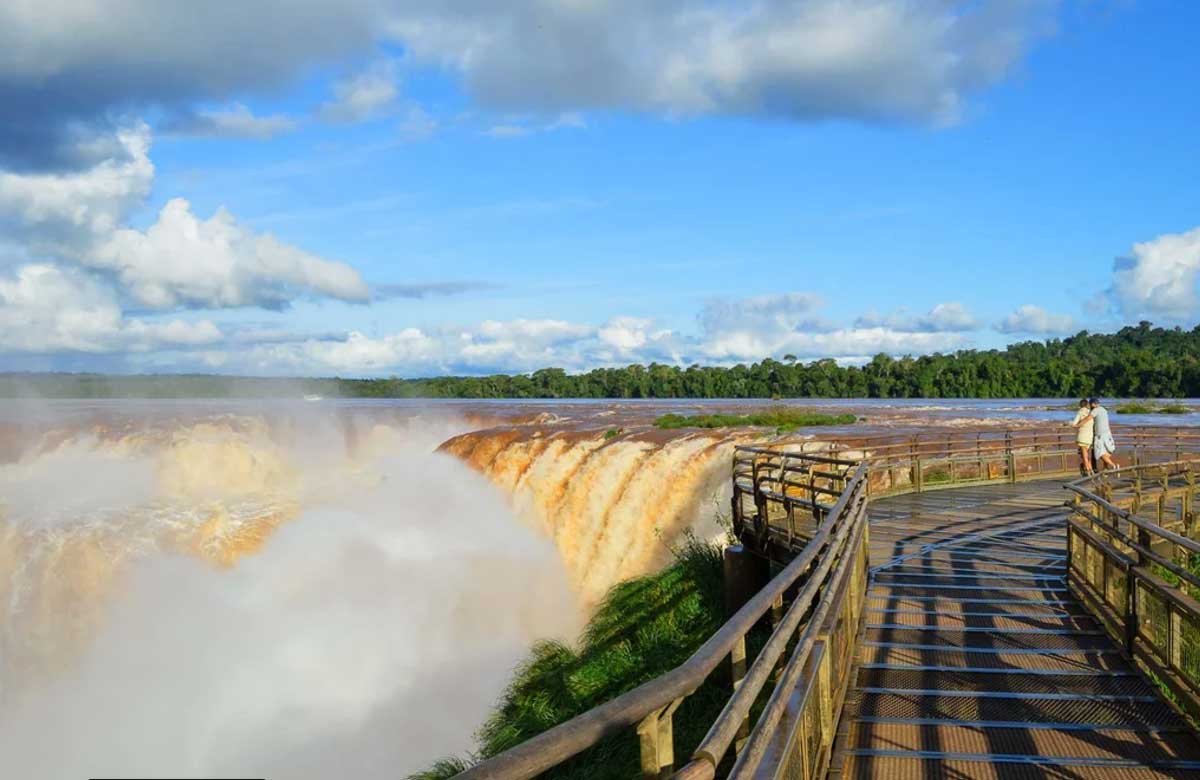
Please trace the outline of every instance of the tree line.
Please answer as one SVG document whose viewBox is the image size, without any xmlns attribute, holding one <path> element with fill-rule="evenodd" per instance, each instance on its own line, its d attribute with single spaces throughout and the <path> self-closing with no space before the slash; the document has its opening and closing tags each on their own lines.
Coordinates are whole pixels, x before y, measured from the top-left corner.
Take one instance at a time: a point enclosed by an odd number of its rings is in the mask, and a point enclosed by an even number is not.
<svg viewBox="0 0 1200 780">
<path fill-rule="evenodd" d="M 546 368 L 527 374 L 422 378 L 341 379 L 279 379 L 224 377 L 201 375 L 111 376 L 70 374 L 8 374 L 0 376 L 0 396 L 33 395 L 48 397 L 275 397 L 308 394 L 347 397 L 484 399 L 489 398 L 787 398 L 791 397 L 854 398 L 992 398 L 1109 396 L 1114 397 L 1200 397 L 1200 325 L 1190 330 L 1157 327 L 1143 321 L 1112 334 L 1081 333 L 1067 338 L 1017 343 L 1000 350 L 963 350 L 948 354 L 895 358 L 880 353 L 862 366 L 841 366 L 831 359 L 803 362 L 790 355 L 730 367 L 676 366 L 656 363 L 593 370 L 573 375 L 560 368 Z"/>
</svg>

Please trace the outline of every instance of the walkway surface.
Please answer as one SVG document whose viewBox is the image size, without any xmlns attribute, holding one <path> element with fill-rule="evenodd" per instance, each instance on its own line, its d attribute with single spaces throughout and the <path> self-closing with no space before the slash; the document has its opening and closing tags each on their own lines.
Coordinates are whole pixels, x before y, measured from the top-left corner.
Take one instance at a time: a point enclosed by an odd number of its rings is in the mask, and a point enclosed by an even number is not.
<svg viewBox="0 0 1200 780">
<path fill-rule="evenodd" d="M 986 780 L 1139 780 L 1200 778 L 1200 742 L 1069 594 L 1066 584 L 1064 492 L 1059 483 L 1028 483 L 930 492 L 880 500 L 871 504 L 871 558 L 873 569 L 856 687 L 850 692 L 842 719 L 841 750 L 834 760 L 834 776 L 846 780 L 911 780 L 963 778 Z"/>
</svg>

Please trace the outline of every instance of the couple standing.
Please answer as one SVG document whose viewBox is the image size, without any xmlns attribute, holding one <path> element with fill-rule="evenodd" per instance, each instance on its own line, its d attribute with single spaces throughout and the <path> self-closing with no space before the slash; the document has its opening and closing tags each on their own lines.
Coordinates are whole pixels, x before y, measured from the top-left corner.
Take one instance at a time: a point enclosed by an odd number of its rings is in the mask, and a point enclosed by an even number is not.
<svg viewBox="0 0 1200 780">
<path fill-rule="evenodd" d="M 1077 431 L 1077 445 L 1080 451 L 1081 471 L 1090 476 L 1099 468 L 1116 469 L 1117 465 L 1112 458 L 1116 446 L 1110 428 L 1108 411 L 1102 406 L 1099 399 L 1095 397 L 1079 401 L 1079 409 L 1072 423 Z"/>
</svg>

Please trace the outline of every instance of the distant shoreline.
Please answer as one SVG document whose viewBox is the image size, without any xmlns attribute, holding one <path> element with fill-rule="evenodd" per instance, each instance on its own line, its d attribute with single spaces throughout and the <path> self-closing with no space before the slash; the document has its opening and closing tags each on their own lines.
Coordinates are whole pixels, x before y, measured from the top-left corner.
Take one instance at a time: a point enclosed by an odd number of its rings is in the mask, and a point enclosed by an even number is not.
<svg viewBox="0 0 1200 780">
<path fill-rule="evenodd" d="M 1200 326 L 1190 330 L 1158 328 L 1145 321 L 1112 334 L 1079 333 L 1066 339 L 1016 343 L 1001 350 L 963 350 L 955 353 L 896 358 L 881 354 L 859 365 L 842 365 L 829 358 L 804 362 L 792 355 L 730 366 L 627 365 L 570 373 L 561 368 L 543 368 L 529 373 L 414 378 L 262 377 L 186 374 L 0 373 L 0 398 L 274 398 L 287 397 L 433 399 L 763 399 L 1049 399 L 1094 396 L 1129 399 L 1176 399 L 1200 397 Z"/>
</svg>

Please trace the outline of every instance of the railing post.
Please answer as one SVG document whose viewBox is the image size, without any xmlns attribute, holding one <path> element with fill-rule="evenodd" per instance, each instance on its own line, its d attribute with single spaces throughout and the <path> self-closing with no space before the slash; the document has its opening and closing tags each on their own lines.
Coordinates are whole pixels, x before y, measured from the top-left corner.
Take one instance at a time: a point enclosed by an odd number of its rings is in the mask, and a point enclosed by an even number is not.
<svg viewBox="0 0 1200 780">
<path fill-rule="evenodd" d="M 1133 567 L 1126 564 L 1124 565 L 1126 580 L 1126 606 L 1125 610 L 1124 639 L 1125 652 L 1132 660 L 1134 651 L 1134 644 L 1136 639 L 1138 627 L 1137 604 L 1137 586 Z"/>
<path fill-rule="evenodd" d="M 914 466 L 913 483 L 915 484 L 917 493 L 923 492 L 923 476 L 922 461 L 920 457 L 916 457 L 914 460 Z"/>
<path fill-rule="evenodd" d="M 683 699 L 677 699 L 666 707 L 651 713 L 642 720 L 637 729 L 639 737 L 641 772 L 643 780 L 667 780 L 674 771 L 673 726 L 673 715 Z"/>
<path fill-rule="evenodd" d="M 769 561 L 765 558 L 755 555 L 740 544 L 726 547 L 724 553 L 725 613 L 726 619 L 730 618 L 770 581 Z M 742 636 L 734 645 L 731 651 L 731 683 L 734 690 L 739 687 L 747 671 L 746 637 Z M 749 724 L 747 720 L 741 726 L 736 744 L 738 749 L 749 733 Z"/>
<path fill-rule="evenodd" d="M 834 704 L 831 650 L 830 636 L 826 634 L 818 644 L 823 645 L 818 670 L 819 686 L 821 728 L 822 740 L 827 748 L 832 742 L 833 726 L 835 719 L 833 710 Z M 816 652 L 817 646 L 815 644 L 812 652 Z"/>
</svg>

